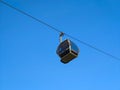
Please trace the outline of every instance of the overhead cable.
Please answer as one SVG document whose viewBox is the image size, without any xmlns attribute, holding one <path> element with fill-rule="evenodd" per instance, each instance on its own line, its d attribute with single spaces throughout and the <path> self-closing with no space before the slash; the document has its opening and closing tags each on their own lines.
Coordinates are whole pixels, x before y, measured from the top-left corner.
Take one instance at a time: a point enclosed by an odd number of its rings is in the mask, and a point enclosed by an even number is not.
<svg viewBox="0 0 120 90">
<path fill-rule="evenodd" d="M 29 17 L 30 18 L 31 18 L 36 21 L 50 28 L 52 28 L 50 29 L 60 33 L 63 32 L 64 34 L 65 35 L 77 41 L 82 44 L 87 46 L 93 49 L 106 55 L 111 57 L 112 58 L 117 59 L 115 60 L 120 60 L 120 58 L 113 55 L 105 51 L 98 48 L 83 41 L 70 35 L 66 33 L 64 33 L 64 32 L 49 24 L 45 22 L 44 21 L 37 18 L 29 14 L 22 10 L 17 8 L 2 0 L 0 0 L 1 3 L 9 7 L 10 8 L 11 8 L 21 13 L 22 14 L 23 14 Z"/>
</svg>

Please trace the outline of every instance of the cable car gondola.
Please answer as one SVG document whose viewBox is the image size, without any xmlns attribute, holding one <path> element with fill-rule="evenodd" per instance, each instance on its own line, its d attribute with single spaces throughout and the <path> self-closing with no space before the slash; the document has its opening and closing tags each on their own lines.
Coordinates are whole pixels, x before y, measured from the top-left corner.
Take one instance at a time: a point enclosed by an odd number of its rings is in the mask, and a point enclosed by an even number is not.
<svg viewBox="0 0 120 90">
<path fill-rule="evenodd" d="M 62 40 L 63 33 L 61 33 L 60 36 L 60 43 L 58 47 L 56 53 L 57 51 L 58 56 L 61 58 L 61 62 L 65 64 L 69 62 L 77 57 L 79 53 L 79 48 L 75 45 L 77 44 L 74 44 L 71 40 L 67 39 L 63 41 Z"/>
</svg>

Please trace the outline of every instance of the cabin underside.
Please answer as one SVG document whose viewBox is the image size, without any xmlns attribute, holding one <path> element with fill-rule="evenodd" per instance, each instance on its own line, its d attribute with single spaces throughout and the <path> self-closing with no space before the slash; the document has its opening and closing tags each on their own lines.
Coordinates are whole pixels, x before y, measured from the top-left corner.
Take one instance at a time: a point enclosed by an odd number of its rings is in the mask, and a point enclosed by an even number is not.
<svg viewBox="0 0 120 90">
<path fill-rule="evenodd" d="M 72 60 L 77 57 L 77 55 L 71 52 L 69 53 L 63 57 L 61 58 L 61 62 L 66 64 L 67 63 L 71 61 Z"/>
</svg>

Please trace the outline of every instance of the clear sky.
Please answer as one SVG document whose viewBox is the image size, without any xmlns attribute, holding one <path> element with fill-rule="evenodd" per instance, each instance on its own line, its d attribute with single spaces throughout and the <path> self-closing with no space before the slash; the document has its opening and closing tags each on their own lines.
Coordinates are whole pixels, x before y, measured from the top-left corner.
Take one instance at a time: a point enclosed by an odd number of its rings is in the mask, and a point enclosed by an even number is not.
<svg viewBox="0 0 120 90">
<path fill-rule="evenodd" d="M 75 42 L 78 46 L 80 48 L 80 52 L 79 57 L 75 59 L 71 62 L 67 64 L 62 64 L 59 58 L 56 53 L 56 49 L 59 43 L 58 39 L 59 33 L 53 31 L 49 28 L 14 10 L 0 3 L 0 90 L 120 90 L 120 61 L 112 58 L 94 50 L 72 39 L 71 40 Z M 112 54 L 120 58 L 120 0 L 4 0 L 14 6 L 36 17 L 73 36 L 94 46 Z M 64 37 L 65 39 L 70 37 Z"/>
</svg>

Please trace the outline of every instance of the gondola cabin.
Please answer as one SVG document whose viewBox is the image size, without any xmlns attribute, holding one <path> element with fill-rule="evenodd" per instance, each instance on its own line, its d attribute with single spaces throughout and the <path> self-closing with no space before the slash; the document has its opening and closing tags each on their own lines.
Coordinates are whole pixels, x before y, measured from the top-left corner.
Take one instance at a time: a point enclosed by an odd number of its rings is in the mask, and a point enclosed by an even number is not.
<svg viewBox="0 0 120 90">
<path fill-rule="evenodd" d="M 61 62 L 65 64 L 69 62 L 78 56 L 79 50 L 79 49 L 71 40 L 67 39 L 62 42 L 60 44 L 57 49 L 57 53 L 60 58 L 61 58 Z"/>
</svg>

